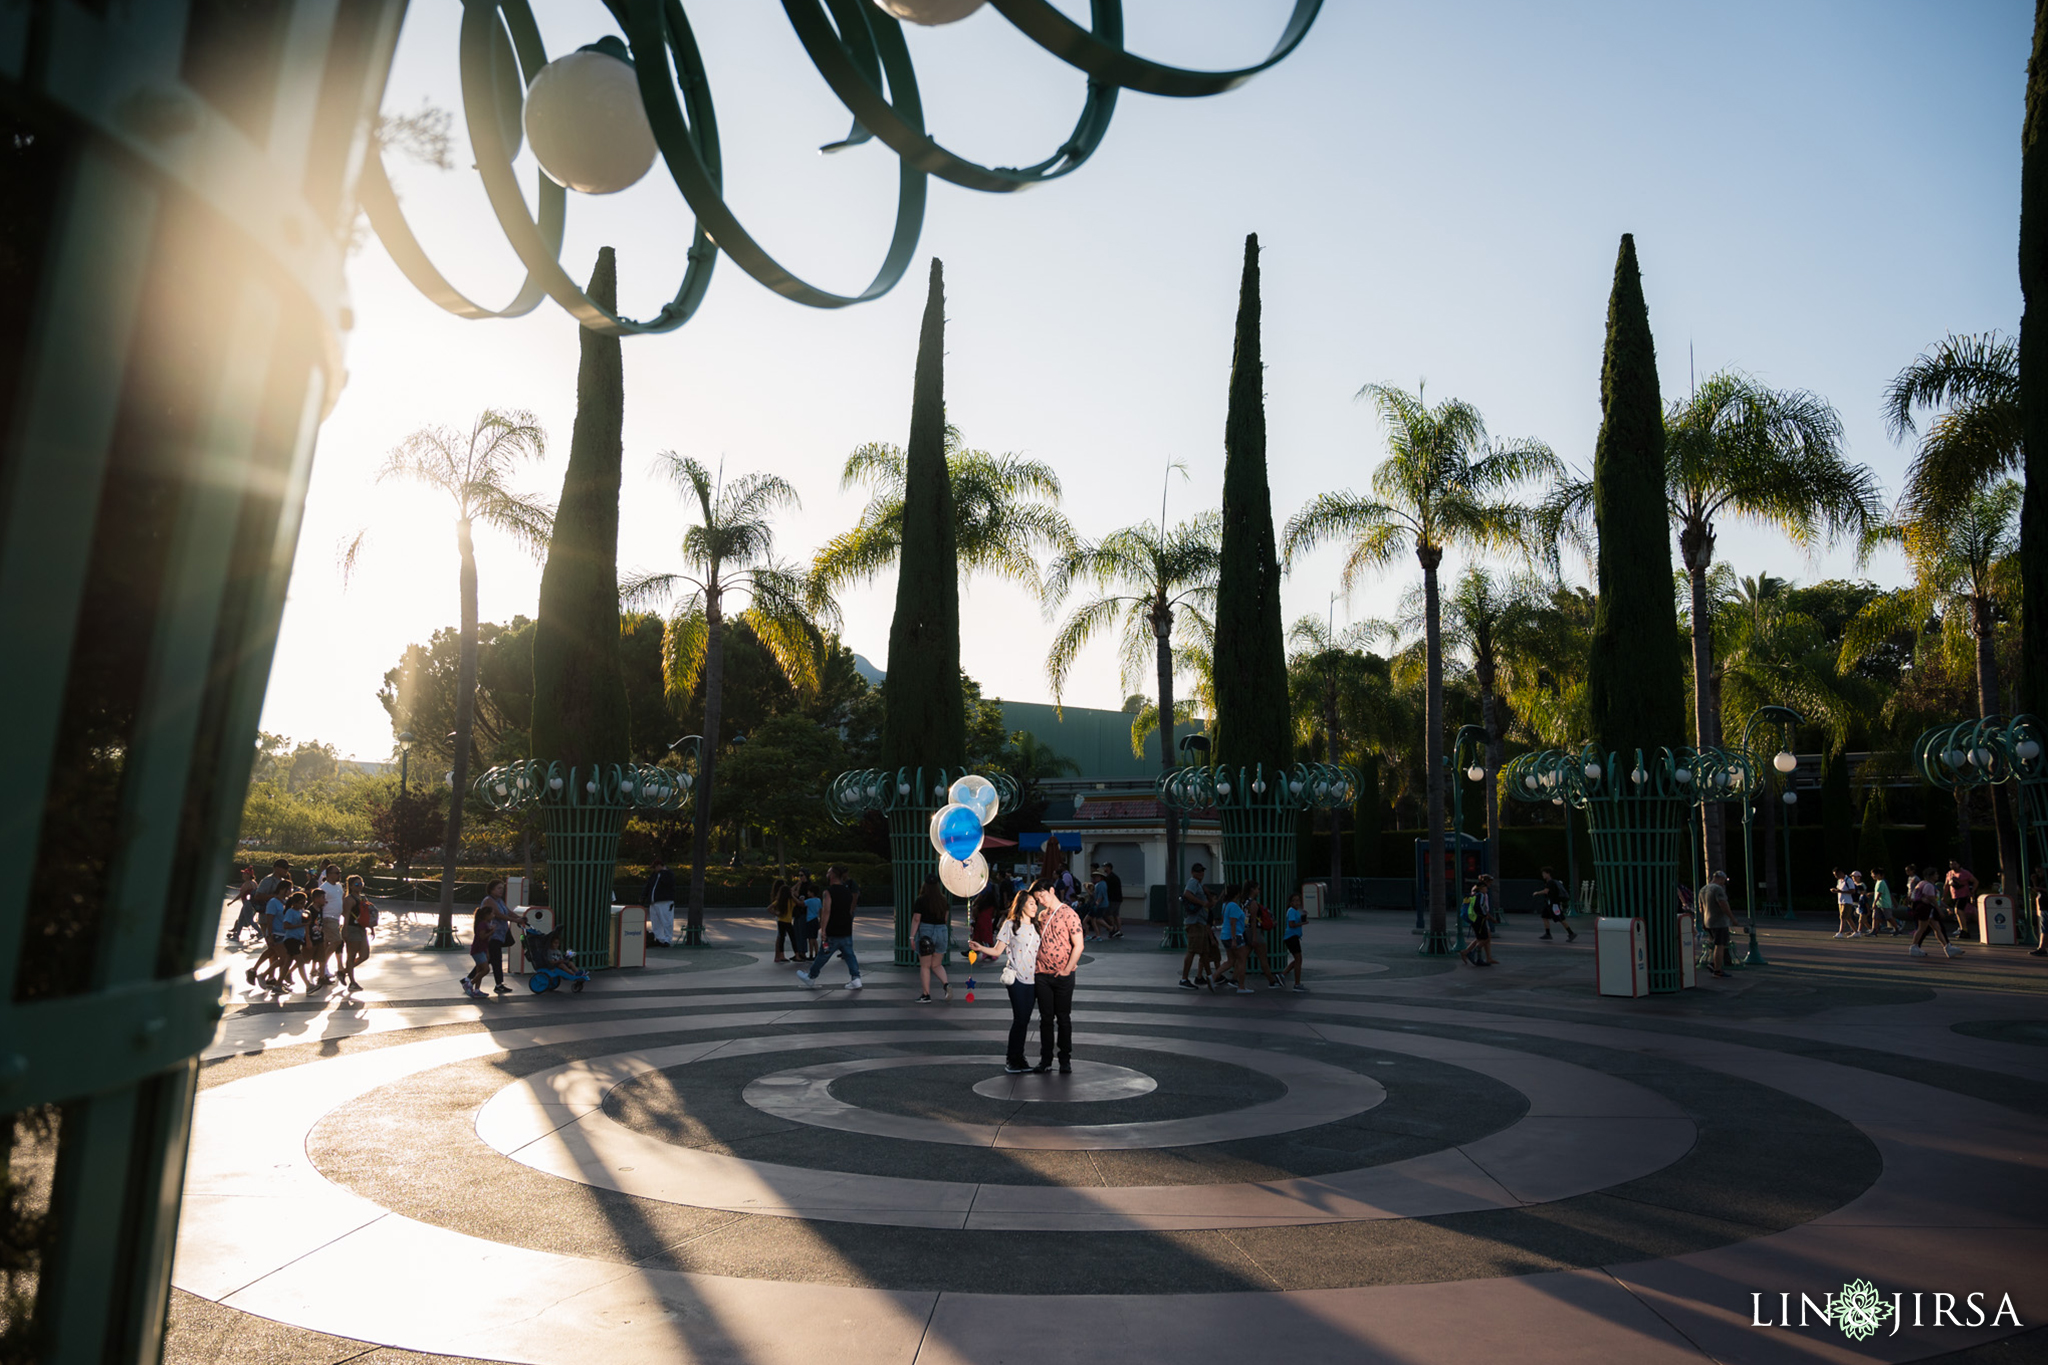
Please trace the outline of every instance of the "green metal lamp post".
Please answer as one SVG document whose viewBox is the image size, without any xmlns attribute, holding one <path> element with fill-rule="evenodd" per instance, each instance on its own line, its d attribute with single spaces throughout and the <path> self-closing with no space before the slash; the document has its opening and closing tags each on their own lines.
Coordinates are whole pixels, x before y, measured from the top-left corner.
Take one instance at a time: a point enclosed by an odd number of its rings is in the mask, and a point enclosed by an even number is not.
<svg viewBox="0 0 2048 1365">
<path fill-rule="evenodd" d="M 1918 773 L 1940 790 L 1955 791 L 2013 783 L 2020 793 L 2015 812 L 2019 823 L 2020 887 L 2004 889 L 2014 899 L 2017 939 L 2041 945 L 2043 926 L 2033 902 L 2033 869 L 2048 865 L 2048 729 L 2033 715 L 2022 714 L 2009 719 L 1997 715 L 1928 730 L 1918 737 L 1911 753 Z"/>
<path fill-rule="evenodd" d="M 1290 895 L 1299 880 L 1297 848 L 1301 812 L 1333 809 L 1353 802 L 1361 784 L 1359 773 L 1347 766 L 1322 763 L 1297 763 L 1268 775 L 1263 764 L 1248 767 L 1214 766 L 1181 766 L 1154 779 L 1159 799 L 1170 810 L 1186 814 L 1214 808 L 1220 815 L 1224 842 L 1223 865 L 1230 881 L 1256 880 L 1265 896 Z M 1275 915 L 1266 946 L 1268 954 L 1279 950 L 1285 916 Z"/>
<path fill-rule="evenodd" d="M 894 930 L 893 959 L 896 966 L 916 966 L 918 958 L 910 936 L 910 918 L 926 877 L 939 872 L 938 852 L 931 844 L 929 832 L 932 815 L 947 804 L 947 794 L 952 784 L 975 770 L 967 768 L 896 768 L 843 771 L 834 779 L 827 793 L 828 810 L 841 823 L 851 823 L 872 812 L 886 817 L 890 838 Z M 980 773 L 995 786 L 1000 810 L 1015 807 L 1021 791 L 1013 776 L 999 770 Z"/>
<path fill-rule="evenodd" d="M 1459 727 L 1444 758 L 1447 779 L 1453 795 L 1453 841 L 1452 864 L 1454 870 L 1462 863 L 1465 833 L 1462 815 L 1462 777 L 1474 783 L 1484 781 L 1484 767 L 1476 762 L 1469 768 L 1462 766 L 1467 744 L 1475 746 L 1475 754 L 1484 752 L 1487 736 L 1482 726 L 1466 724 Z M 1450 882 L 1456 927 L 1455 948 L 1444 944 L 1425 930 L 1423 942 L 1417 948 L 1418 955 L 1445 955 L 1449 952 L 1463 953 L 1466 945 L 1459 883 L 1461 879 L 1453 873 Z"/>
<path fill-rule="evenodd" d="M 1502 779 L 1512 799 L 1533 803 L 1558 799 L 1587 812 L 1602 913 L 1645 921 L 1652 994 L 1680 990 L 1681 961 L 1675 900 L 1688 833 L 1685 810 L 1701 801 L 1729 799 L 1753 779 L 1754 766 L 1744 752 L 1718 748 L 1660 749 L 1648 757 L 1639 749 L 1625 771 L 1613 752 L 1603 754 L 1589 743 L 1577 752 L 1550 750 L 1520 755 L 1503 768 Z"/>
<path fill-rule="evenodd" d="M 1797 728 L 1805 722 L 1800 714 L 1786 707 L 1771 705 L 1757 708 L 1744 723 L 1741 750 L 1749 756 L 1754 789 L 1742 792 L 1745 865 L 1745 910 L 1748 944 L 1741 966 L 1767 966 L 1756 933 L 1757 902 L 1755 892 L 1758 882 L 1752 842 L 1753 809 L 1757 798 L 1770 800 L 1770 793 L 1752 737 L 1759 724 L 1779 726 L 1781 745 L 1771 761 L 1772 767 L 1788 781 L 1783 803 L 1788 806 L 1797 800 L 1789 784 L 1798 763 L 1791 747 Z M 1791 918 L 1790 877 L 1790 813 L 1784 820 L 1780 875 L 1785 894 L 1784 917 Z M 1768 914 L 1773 907 L 1767 902 L 1761 908 Z"/>
</svg>

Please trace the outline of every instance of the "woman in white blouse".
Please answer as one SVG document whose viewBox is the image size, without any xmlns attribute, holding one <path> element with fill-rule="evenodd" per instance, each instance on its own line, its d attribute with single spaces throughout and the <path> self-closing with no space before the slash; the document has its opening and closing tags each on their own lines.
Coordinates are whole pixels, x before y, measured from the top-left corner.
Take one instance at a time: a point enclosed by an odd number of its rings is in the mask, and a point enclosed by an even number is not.
<svg viewBox="0 0 2048 1365">
<path fill-rule="evenodd" d="M 1040 911 L 1039 897 L 1051 894 L 1037 884 L 1015 896 L 992 945 L 971 944 L 976 951 L 988 957 L 1007 959 L 1003 977 L 1014 1014 L 1008 1038 L 1006 1072 L 1013 1074 L 1029 1071 L 1023 1051 L 1035 1005 L 1034 973 L 1040 944 L 1038 922 Z"/>
</svg>

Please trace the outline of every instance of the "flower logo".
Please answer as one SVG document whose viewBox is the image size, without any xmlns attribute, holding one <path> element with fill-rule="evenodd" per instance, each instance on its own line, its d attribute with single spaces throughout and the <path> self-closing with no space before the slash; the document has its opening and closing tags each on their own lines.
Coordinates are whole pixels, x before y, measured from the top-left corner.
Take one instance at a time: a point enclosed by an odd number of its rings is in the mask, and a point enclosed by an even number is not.
<svg viewBox="0 0 2048 1365">
<path fill-rule="evenodd" d="M 1832 1306 L 1835 1325 L 1850 1339 L 1860 1341 L 1868 1339 L 1894 1311 L 1894 1305 L 1880 1296 L 1875 1286 L 1861 1278 L 1845 1284 L 1833 1300 Z"/>
</svg>

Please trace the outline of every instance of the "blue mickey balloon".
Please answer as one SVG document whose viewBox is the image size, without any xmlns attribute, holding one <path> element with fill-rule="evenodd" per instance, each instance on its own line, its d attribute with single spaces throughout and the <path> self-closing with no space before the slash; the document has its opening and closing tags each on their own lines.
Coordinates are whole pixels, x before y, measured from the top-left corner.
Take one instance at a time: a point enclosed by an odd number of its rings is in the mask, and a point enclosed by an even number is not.
<svg viewBox="0 0 2048 1365">
<path fill-rule="evenodd" d="M 936 812 L 931 822 L 930 832 L 932 843 L 937 850 L 963 863 L 979 850 L 983 837 L 982 824 L 977 812 L 971 807 L 954 802 Z"/>
</svg>

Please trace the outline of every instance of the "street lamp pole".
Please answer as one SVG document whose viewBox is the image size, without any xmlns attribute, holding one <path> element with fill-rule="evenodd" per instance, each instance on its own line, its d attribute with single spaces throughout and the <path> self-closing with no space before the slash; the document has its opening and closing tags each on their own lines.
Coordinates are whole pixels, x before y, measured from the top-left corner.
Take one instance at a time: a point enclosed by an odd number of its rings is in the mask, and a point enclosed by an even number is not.
<svg viewBox="0 0 2048 1365">
<path fill-rule="evenodd" d="M 403 731 L 398 734 L 397 739 L 401 754 L 401 798 L 404 799 L 408 794 L 409 754 L 415 740 L 411 731 Z"/>
<path fill-rule="evenodd" d="M 1796 770 L 1797 761 L 1790 745 L 1803 718 L 1796 712 L 1783 706 L 1763 706 L 1748 716 L 1742 731 L 1742 749 L 1750 755 L 1756 771 L 1761 772 L 1761 764 L 1755 764 L 1751 736 L 1759 723 L 1780 726 L 1781 748 L 1772 760 L 1772 767 L 1787 778 L 1785 804 L 1790 805 L 1796 798 L 1790 787 L 1791 774 Z M 1745 909 L 1749 942 L 1742 965 L 1768 966 L 1761 953 L 1755 930 L 1757 877 L 1752 838 L 1752 817 L 1756 792 L 1745 792 L 1743 804 L 1743 830 L 1745 861 Z M 1790 833 L 1788 817 L 1785 822 L 1783 859 L 1780 871 L 1786 891 L 1787 913 L 1789 918 Z"/>
<path fill-rule="evenodd" d="M 1445 757 L 1453 798 L 1452 865 L 1454 886 L 1462 883 L 1462 877 L 1455 875 L 1462 864 L 1465 834 L 1462 815 L 1462 783 L 1458 780 L 1461 776 L 1475 783 L 1485 780 L 1484 765 L 1476 760 L 1484 751 L 1488 733 L 1481 726 L 1466 724 L 1460 726 Z M 1456 916 L 1457 924 L 1456 951 L 1462 953 L 1465 948 L 1464 917 L 1461 908 Z M 1463 757 L 1468 743 L 1474 745 L 1475 762 L 1461 770 Z"/>
</svg>

